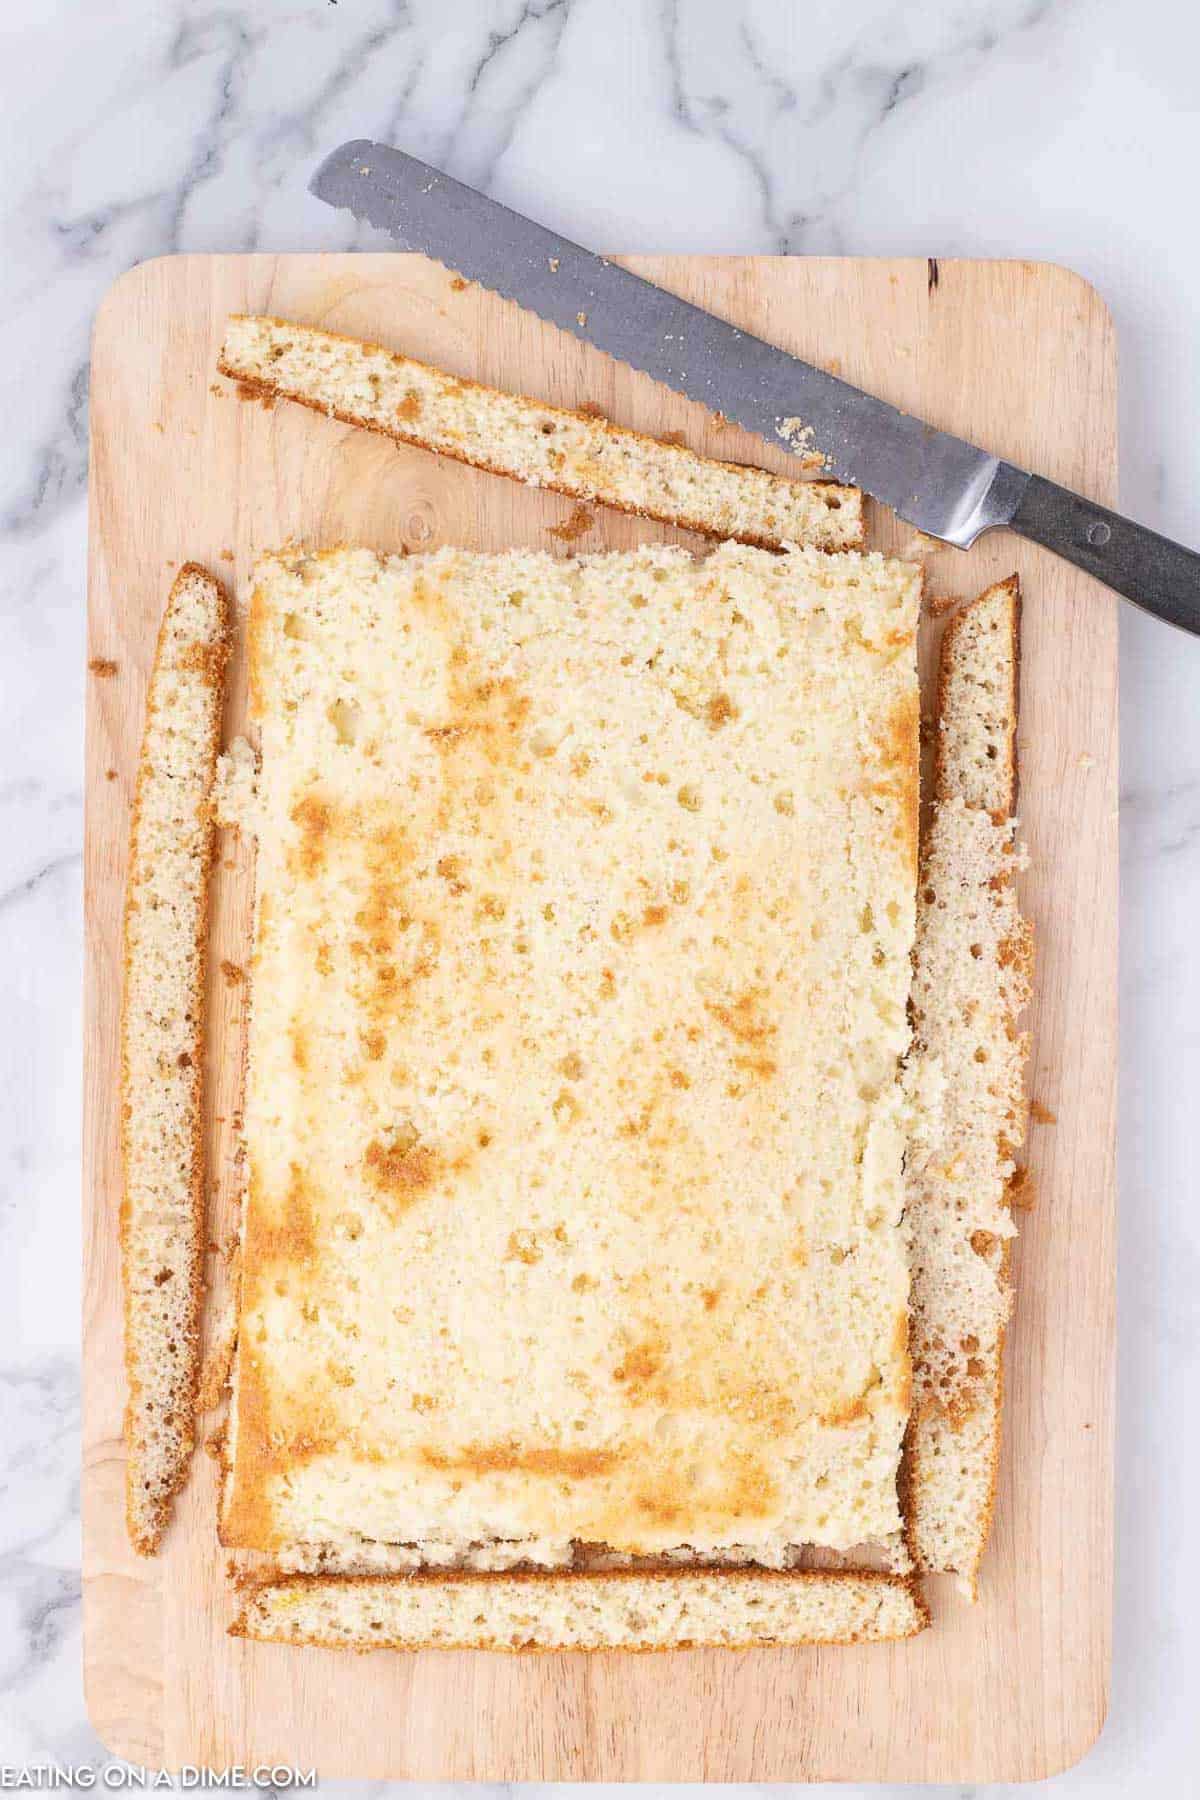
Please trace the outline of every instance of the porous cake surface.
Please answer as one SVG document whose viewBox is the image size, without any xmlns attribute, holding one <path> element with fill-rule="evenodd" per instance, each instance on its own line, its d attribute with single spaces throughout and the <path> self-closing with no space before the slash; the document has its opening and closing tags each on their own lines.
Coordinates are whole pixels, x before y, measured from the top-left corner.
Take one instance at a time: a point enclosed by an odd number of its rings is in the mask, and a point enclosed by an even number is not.
<svg viewBox="0 0 1200 1800">
<path fill-rule="evenodd" d="M 213 837 L 211 793 L 218 754 L 228 645 L 227 600 L 221 584 L 199 565 L 188 563 L 175 576 L 159 632 L 147 700 L 132 819 L 124 928 L 124 983 L 121 1022 L 121 1141 L 124 1178 L 120 1222 L 128 1397 L 125 1416 L 127 1524 L 131 1541 L 141 1555 L 157 1552 L 177 1493 L 186 1479 L 194 1441 L 205 1237 L 205 1189 L 202 1132 L 202 1087 L 208 879 Z"/>
<path fill-rule="evenodd" d="M 252 713 L 261 735 L 256 926 L 245 1122 L 248 1169 L 240 1332 L 223 1522 L 225 1542 L 264 1549 L 350 1537 L 427 1546 L 435 1557 L 479 1543 L 604 1543 L 629 1553 L 742 1546 L 768 1561 L 799 1541 L 844 1548 L 897 1530 L 896 1472 L 909 1399 L 899 1060 L 905 1050 L 917 835 L 917 569 L 873 555 L 771 554 L 726 544 L 701 563 L 673 547 L 564 561 L 532 553 L 381 558 L 364 551 L 278 553 L 258 565 L 250 626 Z"/>
<path fill-rule="evenodd" d="M 880 1642 L 913 1636 L 928 1624 L 928 1612 L 915 1586 L 898 1577 L 840 1572 L 711 1569 L 681 1575 L 661 1569 L 651 1572 L 548 1577 L 542 1574 L 421 1576 L 405 1579 L 294 1578 L 265 1584 L 249 1594 L 232 1632 L 254 1639 L 360 1650 L 371 1648 L 601 1649 L 658 1650 L 701 1644 L 740 1648 L 775 1644 Z"/>
<path fill-rule="evenodd" d="M 792 541 L 831 550 L 859 548 L 863 541 L 862 494 L 858 489 L 824 481 L 789 480 L 758 467 L 703 458 L 681 444 L 647 437 L 590 412 L 572 411 L 475 383 L 375 345 L 310 326 L 267 317 L 235 315 L 228 320 L 219 366 L 246 397 L 286 398 L 338 419 L 511 478 L 707 534 L 777 549 Z M 793 446 L 802 461 L 812 461 L 801 446 Z"/>
</svg>

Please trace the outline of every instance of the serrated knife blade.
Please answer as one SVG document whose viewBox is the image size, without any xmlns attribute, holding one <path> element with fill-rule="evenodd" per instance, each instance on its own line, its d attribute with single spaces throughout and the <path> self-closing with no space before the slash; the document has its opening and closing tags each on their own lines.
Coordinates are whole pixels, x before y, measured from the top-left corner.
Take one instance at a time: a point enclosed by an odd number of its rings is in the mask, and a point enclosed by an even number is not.
<svg viewBox="0 0 1200 1800">
<path fill-rule="evenodd" d="M 818 452 L 825 474 L 863 488 L 921 531 L 963 549 L 993 526 L 1008 526 L 1071 560 L 1158 616 L 1200 633 L 1200 556 L 888 404 L 693 305 L 394 148 L 359 139 L 339 147 L 322 163 L 310 185 L 315 196 L 390 234 L 402 247 L 428 256 L 767 440 L 802 455 Z"/>
</svg>

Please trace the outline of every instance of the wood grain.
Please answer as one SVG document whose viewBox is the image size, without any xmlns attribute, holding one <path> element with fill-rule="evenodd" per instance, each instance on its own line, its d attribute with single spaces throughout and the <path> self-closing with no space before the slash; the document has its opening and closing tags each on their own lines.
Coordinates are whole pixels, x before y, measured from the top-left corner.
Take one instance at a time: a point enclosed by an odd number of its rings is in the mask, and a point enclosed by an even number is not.
<svg viewBox="0 0 1200 1800">
<path fill-rule="evenodd" d="M 227 312 L 267 311 L 374 338 L 454 370 L 571 405 L 587 400 L 643 431 L 680 431 L 697 448 L 786 470 L 788 458 L 472 287 L 458 292 L 444 271 L 416 257 L 175 257 L 140 266 L 114 286 L 97 317 L 92 374 L 88 657 L 116 660 L 116 677 L 90 679 L 87 721 L 84 1426 L 85 1679 L 92 1722 L 111 1750 L 156 1767 L 283 1759 L 335 1775 L 476 1779 L 989 1781 L 1039 1778 L 1073 1763 L 1095 1739 L 1106 1709 L 1110 1647 L 1113 1446 L 1116 877 L 1116 623 L 1113 597 L 1051 556 L 995 533 L 966 555 L 925 545 L 931 593 L 967 595 L 1019 568 L 1025 594 L 1021 737 L 1022 829 L 1033 858 L 1022 896 L 1040 945 L 1031 1092 L 1056 1120 L 1031 1127 L 1032 1210 L 1017 1251 L 1018 1308 L 1009 1343 L 1007 1427 L 996 1526 L 976 1609 L 931 1582 L 935 1628 L 907 1645 L 835 1650 L 524 1656 L 440 1653 L 357 1657 L 231 1641 L 224 1630 L 234 1611 L 214 1533 L 215 1465 L 201 1453 L 159 1559 L 136 1559 L 124 1535 L 116 1065 L 121 911 L 130 799 L 155 630 L 176 563 L 195 558 L 232 581 L 243 606 L 252 553 L 290 538 L 422 550 L 444 544 L 548 547 L 572 505 L 290 408 L 241 404 L 213 368 Z M 676 258 L 636 259 L 649 277 L 907 407 L 1108 504 L 1115 500 L 1115 347 L 1104 305 L 1081 279 L 1050 265 L 941 262 L 935 284 L 926 261 Z M 221 969 L 246 962 L 251 882 L 246 847 L 226 838 L 215 879 L 208 1120 L 213 1292 L 222 1289 L 238 1179 L 234 1133 L 245 988 Z M 598 511 L 578 548 L 620 547 L 681 534 Z M 906 546 L 913 534 L 876 508 L 868 529 L 876 546 Z M 234 663 L 228 733 L 244 716 L 244 668 Z"/>
</svg>

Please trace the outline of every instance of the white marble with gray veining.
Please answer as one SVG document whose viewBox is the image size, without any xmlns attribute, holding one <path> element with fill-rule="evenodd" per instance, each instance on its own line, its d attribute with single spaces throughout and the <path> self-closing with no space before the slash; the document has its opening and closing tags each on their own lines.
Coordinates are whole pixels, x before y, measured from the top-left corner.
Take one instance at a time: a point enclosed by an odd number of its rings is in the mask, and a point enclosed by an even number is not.
<svg viewBox="0 0 1200 1800">
<path fill-rule="evenodd" d="M 0 448 L 0 1644 L 0 1763 L 77 1761 L 103 1754 L 86 1720 L 80 1681 L 78 1502 L 78 1233 L 81 770 L 88 327 L 100 295 L 129 264 L 171 250 L 364 248 L 371 238 L 306 195 L 305 176 L 322 151 L 351 135 L 390 139 L 585 241 L 622 249 L 1015 255 L 1065 261 L 1093 280 L 1115 313 L 1122 355 L 1122 499 L 1128 509 L 1167 532 L 1200 542 L 1200 257 L 1195 236 L 1194 170 L 1200 157 L 1200 24 L 1190 0 L 925 0 L 747 0 L 44 0 L 6 0 L 0 20 L 0 315 L 5 320 Z M 1120 1417 L 1121 1480 L 1116 1655 L 1110 1722 L 1096 1751 L 1051 1786 L 1057 1795 L 1132 1796 L 1197 1792 L 1200 1559 L 1191 1513 L 1200 1479 L 1200 948 L 1200 645 L 1127 611 L 1122 631 L 1123 1021 Z"/>
</svg>

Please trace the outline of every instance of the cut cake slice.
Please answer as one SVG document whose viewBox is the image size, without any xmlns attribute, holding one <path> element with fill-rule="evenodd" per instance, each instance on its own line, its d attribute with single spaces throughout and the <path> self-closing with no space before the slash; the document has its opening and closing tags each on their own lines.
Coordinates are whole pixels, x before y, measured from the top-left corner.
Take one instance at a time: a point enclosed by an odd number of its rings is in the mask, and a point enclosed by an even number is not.
<svg viewBox="0 0 1200 1800">
<path fill-rule="evenodd" d="M 740 1648 L 804 1644 L 848 1644 L 888 1641 L 912 1636 L 928 1624 L 928 1611 L 914 1583 L 899 1576 L 831 1572 L 730 1569 L 678 1573 L 668 1570 L 598 1574 L 422 1575 L 400 1578 L 295 1577 L 263 1584 L 248 1595 L 232 1633 L 261 1640 L 334 1648 L 541 1650 L 666 1650 L 698 1645 Z"/>
<path fill-rule="evenodd" d="M 227 603 L 220 582 L 191 562 L 179 569 L 164 612 L 150 682 L 132 820 L 124 931 L 124 988 L 121 1021 L 121 1084 L 124 1185 L 120 1216 L 128 1398 L 125 1418 L 127 1518 L 130 1540 L 142 1555 L 156 1552 L 193 1450 L 204 1232 L 201 1106 L 208 884 L 213 832 L 211 798 L 220 732 L 227 644 Z"/>
<path fill-rule="evenodd" d="M 934 809 L 922 860 L 912 1004 L 914 1089 L 931 1103 L 907 1156 L 908 1220 L 912 1233 L 912 1341 L 914 1389 L 906 1472 L 909 1543 L 918 1569 L 956 1572 L 972 1596 L 991 1524 L 1000 1440 L 1004 1331 L 1011 1304 L 1010 1257 L 1015 1228 L 1008 1192 L 1025 1126 L 1023 1075 L 1029 1038 L 1016 1027 L 1031 987 L 1032 935 L 1018 910 L 1014 880 L 1021 863 L 1015 823 L 1019 590 L 1016 576 L 991 588 L 947 625 L 941 659 Z"/>
<path fill-rule="evenodd" d="M 600 417 L 494 389 L 374 345 L 305 325 L 268 317 L 234 315 L 229 319 L 218 366 L 249 397 L 260 395 L 289 399 L 343 421 L 523 482 L 720 538 L 776 549 L 793 542 L 831 550 L 859 548 L 863 541 L 863 497 L 858 489 L 826 481 L 787 479 L 760 468 L 708 459 L 681 445 L 646 436 Z"/>
</svg>

